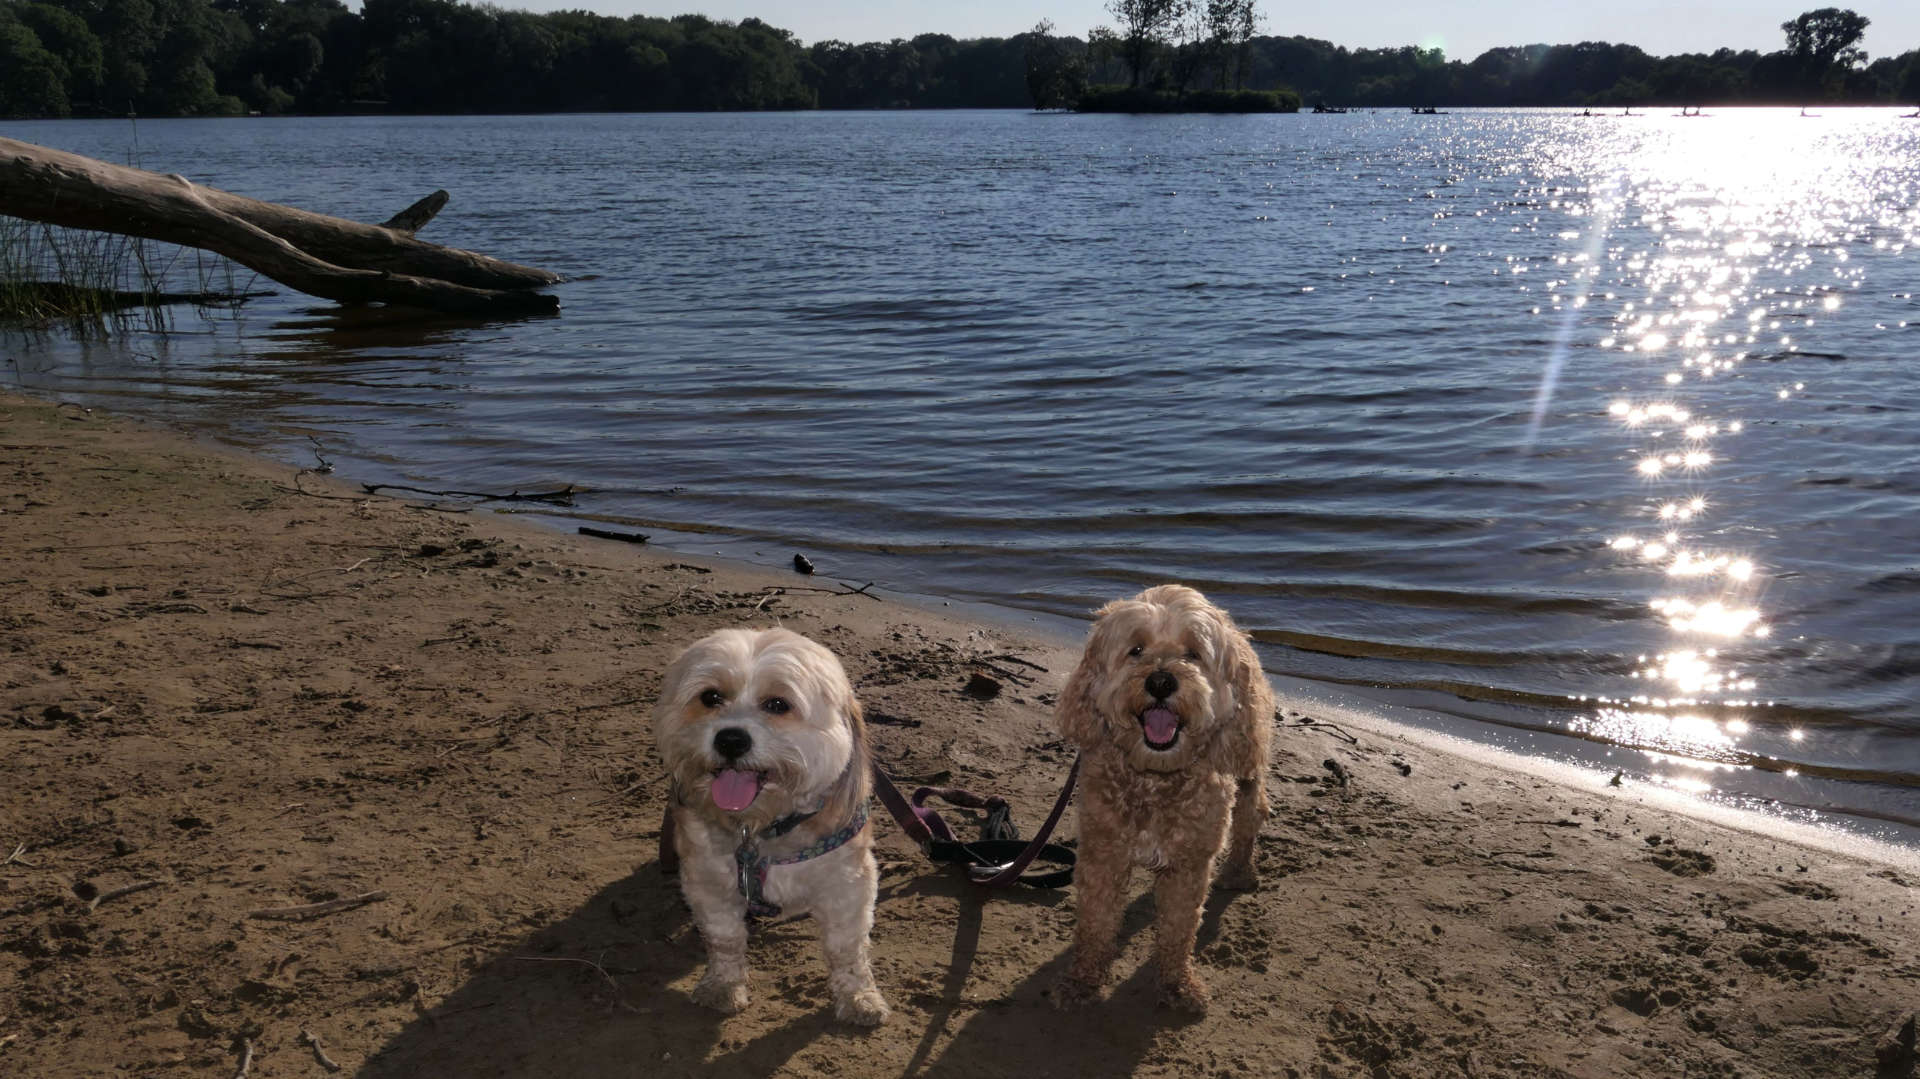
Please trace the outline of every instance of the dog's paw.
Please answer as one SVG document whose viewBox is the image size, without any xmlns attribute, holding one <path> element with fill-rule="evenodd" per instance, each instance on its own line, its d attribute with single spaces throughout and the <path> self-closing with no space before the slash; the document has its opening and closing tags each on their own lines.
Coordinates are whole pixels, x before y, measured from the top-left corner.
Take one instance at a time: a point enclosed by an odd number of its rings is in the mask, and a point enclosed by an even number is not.
<svg viewBox="0 0 1920 1079">
<path fill-rule="evenodd" d="M 1215 888 L 1227 891 L 1252 891 L 1258 888 L 1258 876 L 1251 864 L 1224 867 L 1215 881 Z"/>
<path fill-rule="evenodd" d="M 694 1002 L 702 1006 L 727 1015 L 737 1014 L 745 1008 L 750 1000 L 746 984 L 703 978 L 694 988 L 691 995 Z"/>
<path fill-rule="evenodd" d="M 1160 1003 L 1177 1012 L 1192 1016 L 1204 1016 L 1209 1009 L 1211 996 L 1206 984 L 1189 971 L 1181 978 L 1163 982 L 1160 988 Z"/>
<path fill-rule="evenodd" d="M 884 1023 L 891 1013 L 878 988 L 869 988 L 837 1000 L 833 1009 L 837 1018 L 852 1024 L 867 1027 L 876 1027 Z"/>
<path fill-rule="evenodd" d="M 1096 1002 L 1100 995 L 1100 988 L 1098 984 L 1071 976 L 1065 976 L 1055 985 L 1051 993 L 1051 1001 L 1058 1010 L 1072 1010 L 1088 1006 Z"/>
</svg>

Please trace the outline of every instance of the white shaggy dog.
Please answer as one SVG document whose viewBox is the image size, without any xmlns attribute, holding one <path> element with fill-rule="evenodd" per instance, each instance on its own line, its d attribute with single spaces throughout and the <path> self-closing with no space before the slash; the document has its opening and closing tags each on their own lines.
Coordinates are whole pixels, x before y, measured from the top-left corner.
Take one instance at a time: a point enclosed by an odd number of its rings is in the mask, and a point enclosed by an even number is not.
<svg viewBox="0 0 1920 1079">
<path fill-rule="evenodd" d="M 671 814 L 683 890 L 708 949 L 708 968 L 692 993 L 696 1002 L 726 1013 L 739 1012 L 748 1003 L 748 915 L 813 916 L 820 921 L 835 1015 L 854 1024 L 877 1026 L 890 1014 L 871 972 L 869 940 L 878 881 L 867 814 L 870 760 L 860 708 L 840 661 L 823 646 L 785 629 L 735 630 L 717 632 L 693 644 L 669 667 L 654 715 L 656 742 L 672 776 Z"/>
</svg>

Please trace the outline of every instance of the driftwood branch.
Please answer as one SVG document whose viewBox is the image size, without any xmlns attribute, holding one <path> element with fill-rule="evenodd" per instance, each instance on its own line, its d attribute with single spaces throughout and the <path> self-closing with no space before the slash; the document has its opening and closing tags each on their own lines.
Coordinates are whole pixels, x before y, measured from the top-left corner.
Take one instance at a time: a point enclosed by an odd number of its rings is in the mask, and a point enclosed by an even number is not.
<svg viewBox="0 0 1920 1079">
<path fill-rule="evenodd" d="M 130 235 L 214 251 L 300 292 L 349 304 L 380 302 L 469 314 L 547 313 L 558 310 L 557 299 L 531 290 L 559 282 L 556 274 L 418 240 L 406 229 L 360 223 L 257 200 L 196 184 L 178 175 L 162 175 L 0 137 L 0 213 L 53 225 Z M 432 196 L 394 218 L 417 227 L 431 217 Z"/>
<path fill-rule="evenodd" d="M 644 534 L 610 530 L 589 526 L 579 526 L 577 532 L 582 535 L 636 544 L 644 544 L 650 538 Z"/>
<path fill-rule="evenodd" d="M 412 235 L 425 226 L 450 201 L 450 194 L 444 190 L 436 190 L 431 194 L 419 200 L 384 223 L 382 227 Z"/>
<path fill-rule="evenodd" d="M 522 493 L 516 490 L 506 494 L 458 490 L 432 490 L 396 484 L 362 484 L 363 490 L 371 495 L 387 490 L 395 490 L 440 497 L 456 497 L 471 498 L 480 501 L 532 501 L 564 506 L 573 506 L 573 496 L 583 490 L 570 484 L 565 488 L 551 491 Z"/>
</svg>

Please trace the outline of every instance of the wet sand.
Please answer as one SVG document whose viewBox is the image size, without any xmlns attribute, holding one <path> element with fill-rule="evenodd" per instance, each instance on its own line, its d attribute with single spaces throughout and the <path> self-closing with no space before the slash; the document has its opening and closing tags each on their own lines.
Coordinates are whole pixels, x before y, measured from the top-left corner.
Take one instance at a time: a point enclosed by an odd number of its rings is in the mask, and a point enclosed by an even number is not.
<svg viewBox="0 0 1920 1079">
<path fill-rule="evenodd" d="M 803 921 L 756 932 L 751 1006 L 725 1019 L 688 1002 L 703 949 L 655 855 L 664 786 L 645 720 L 662 668 L 683 644 L 720 626 L 783 624 L 822 640 L 847 662 L 888 769 L 1006 793 L 1029 828 L 1044 814 L 1071 760 L 1048 722 L 1073 644 L 866 595 L 783 568 L 792 552 L 769 552 L 768 571 L 545 530 L 475 507 L 386 497 L 95 411 L 0 397 L 0 857 L 0 1038 L 0 1070 L 11 1075 L 235 1075 L 249 1050 L 253 1077 L 343 1074 L 374 1076 L 876 1075 L 1749 1076 L 1909 1075 L 1920 966 L 1912 868 L 1675 813 L 1644 789 L 1561 783 L 1445 752 L 1390 727 L 1284 699 L 1270 783 L 1276 809 L 1259 845 L 1260 890 L 1210 901 L 1198 953 L 1215 1005 L 1197 1022 L 1156 1009 L 1147 955 L 1152 902 L 1139 878 L 1110 999 L 1068 1015 L 1049 1005 L 1072 926 L 1068 892 L 980 892 L 927 864 L 884 817 L 874 966 L 896 1014 L 872 1034 L 831 1020 L 814 929 Z M 976 674 L 999 686 L 990 700 L 962 692 Z"/>
</svg>

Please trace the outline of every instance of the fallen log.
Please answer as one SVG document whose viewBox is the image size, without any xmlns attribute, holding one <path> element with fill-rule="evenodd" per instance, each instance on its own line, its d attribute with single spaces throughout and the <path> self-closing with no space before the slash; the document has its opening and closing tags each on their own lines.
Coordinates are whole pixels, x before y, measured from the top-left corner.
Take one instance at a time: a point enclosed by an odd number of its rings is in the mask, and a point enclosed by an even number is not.
<svg viewBox="0 0 1920 1079">
<path fill-rule="evenodd" d="M 159 174 L 0 137 L 0 214 L 60 226 L 129 235 L 213 251 L 298 291 L 345 304 L 390 303 L 467 314 L 520 314 L 558 311 L 557 298 L 532 291 L 561 280 L 551 272 L 421 241 L 412 236 L 446 201 L 438 191 L 381 226 L 304 211 L 195 184 L 181 176 Z"/>
</svg>

